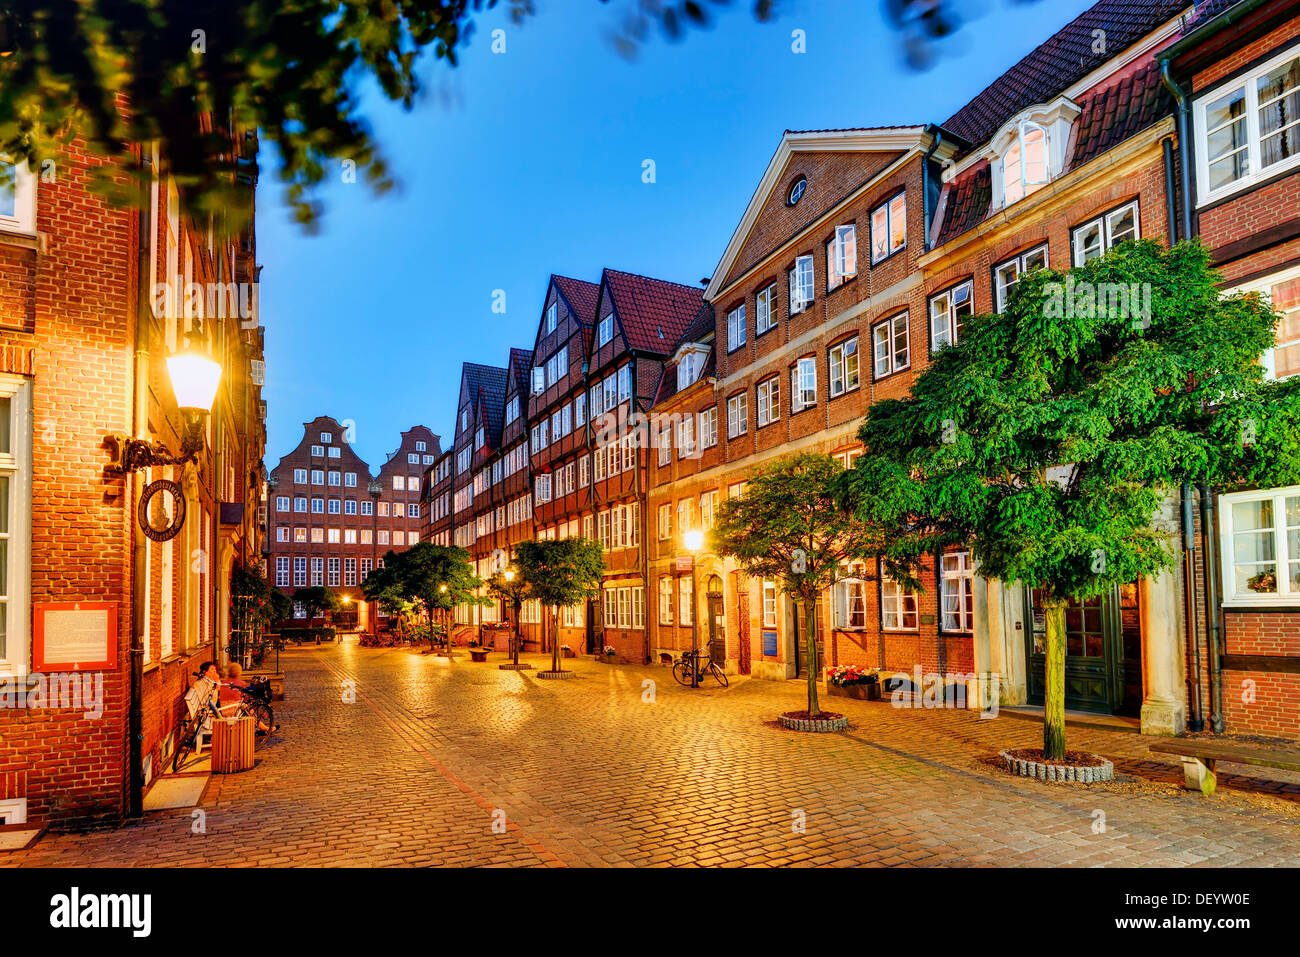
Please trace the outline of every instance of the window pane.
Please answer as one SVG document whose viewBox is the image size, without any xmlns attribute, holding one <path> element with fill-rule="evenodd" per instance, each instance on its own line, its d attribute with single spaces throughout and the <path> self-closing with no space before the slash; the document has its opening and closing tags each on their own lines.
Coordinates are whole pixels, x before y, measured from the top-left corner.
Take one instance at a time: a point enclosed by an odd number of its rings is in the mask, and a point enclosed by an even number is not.
<svg viewBox="0 0 1300 957">
<path fill-rule="evenodd" d="M 1249 165 L 1248 138 L 1245 113 L 1245 88 L 1234 91 L 1208 105 L 1205 114 L 1206 130 L 1206 153 L 1209 170 L 1209 188 L 1215 189 L 1235 181 L 1247 174 Z"/>
<path fill-rule="evenodd" d="M 1136 238 L 1136 224 L 1134 207 L 1130 206 L 1108 215 L 1109 239 L 1109 247 L 1123 241 Z"/>
<path fill-rule="evenodd" d="M 11 397 L 0 398 L 0 453 L 11 453 L 11 422 L 12 416 Z"/>
<path fill-rule="evenodd" d="M 0 216 L 11 218 L 16 218 L 16 165 L 6 162 L 0 162 Z"/>
<path fill-rule="evenodd" d="M 1300 57 L 1278 67 L 1256 81 L 1259 105 L 1259 125 L 1261 140 L 1261 166 L 1266 167 L 1296 154 L 1297 121 L 1300 107 Z"/>
</svg>

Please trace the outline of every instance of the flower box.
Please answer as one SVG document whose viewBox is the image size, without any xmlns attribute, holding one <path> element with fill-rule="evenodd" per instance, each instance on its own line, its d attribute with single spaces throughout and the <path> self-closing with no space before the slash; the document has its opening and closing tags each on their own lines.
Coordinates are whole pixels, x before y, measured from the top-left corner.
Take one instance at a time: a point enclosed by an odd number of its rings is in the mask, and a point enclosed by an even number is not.
<svg viewBox="0 0 1300 957">
<path fill-rule="evenodd" d="M 880 687 L 879 682 L 863 683 L 841 686 L 828 681 L 827 688 L 830 695 L 851 698 L 858 700 L 881 700 Z"/>
<path fill-rule="evenodd" d="M 576 658 L 576 652 L 572 649 L 568 647 L 562 647 L 561 651 L 564 658 Z"/>
</svg>

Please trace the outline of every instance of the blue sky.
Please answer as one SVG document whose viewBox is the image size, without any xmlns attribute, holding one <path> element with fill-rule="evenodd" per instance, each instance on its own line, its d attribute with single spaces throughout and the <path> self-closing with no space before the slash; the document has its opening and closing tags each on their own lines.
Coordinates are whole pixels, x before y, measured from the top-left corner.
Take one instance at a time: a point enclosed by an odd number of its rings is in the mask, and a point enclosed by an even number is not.
<svg viewBox="0 0 1300 957">
<path fill-rule="evenodd" d="M 784 0 L 780 19 L 762 25 L 752 19 L 749 0 L 735 0 L 708 31 L 692 30 L 677 44 L 654 34 L 630 63 L 616 53 L 607 36 L 631 0 L 537 0 L 538 14 L 521 27 L 510 24 L 503 10 L 486 13 L 456 69 L 428 60 L 423 71 L 429 95 L 408 112 L 375 96 L 366 99 L 374 133 L 402 187 L 382 197 L 338 177 L 320 194 L 326 208 L 319 235 L 309 236 L 291 221 L 272 170 L 264 170 L 258 194 L 262 320 L 267 330 L 268 465 L 272 467 L 302 438 L 301 424 L 323 413 L 355 422 L 355 449 L 375 470 L 398 445 L 400 431 L 424 423 L 450 444 L 462 361 L 504 365 L 510 345 L 531 348 L 548 276 L 553 272 L 596 281 L 603 265 L 690 284 L 711 274 L 784 130 L 941 122 L 1042 40 L 1091 4 L 1091 0 L 968 0 L 970 18 L 926 73 L 903 65 L 898 35 L 888 29 L 874 0 Z M 492 54 L 490 32 L 505 28 L 505 53 Z M 792 53 L 792 30 L 806 34 L 806 53 Z M 505 290 L 506 314 L 492 312 L 493 293 Z M 655 162 L 656 183 L 642 183 L 642 163 Z"/>
</svg>

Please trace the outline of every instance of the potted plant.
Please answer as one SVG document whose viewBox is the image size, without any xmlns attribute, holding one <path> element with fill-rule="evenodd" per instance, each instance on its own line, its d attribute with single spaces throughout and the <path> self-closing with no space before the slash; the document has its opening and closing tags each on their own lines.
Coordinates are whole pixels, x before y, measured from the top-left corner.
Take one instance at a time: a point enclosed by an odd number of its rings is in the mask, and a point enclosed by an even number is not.
<svg viewBox="0 0 1300 957">
<path fill-rule="evenodd" d="M 603 649 L 603 653 L 600 660 L 608 664 L 616 664 L 619 660 L 618 650 L 612 645 L 606 645 Z"/>
<path fill-rule="evenodd" d="M 826 679 L 828 691 L 831 695 L 849 697 L 861 700 L 880 700 L 879 673 L 877 669 L 869 669 L 854 665 L 841 665 L 826 669 Z"/>
<path fill-rule="evenodd" d="M 1258 574 L 1248 579 L 1247 586 L 1253 591 L 1259 593 L 1274 593 L 1277 589 L 1276 573 L 1272 571 L 1266 571 Z"/>
<path fill-rule="evenodd" d="M 577 656 L 575 652 L 569 645 L 565 644 L 561 646 L 561 651 L 564 658 L 573 658 Z"/>
</svg>

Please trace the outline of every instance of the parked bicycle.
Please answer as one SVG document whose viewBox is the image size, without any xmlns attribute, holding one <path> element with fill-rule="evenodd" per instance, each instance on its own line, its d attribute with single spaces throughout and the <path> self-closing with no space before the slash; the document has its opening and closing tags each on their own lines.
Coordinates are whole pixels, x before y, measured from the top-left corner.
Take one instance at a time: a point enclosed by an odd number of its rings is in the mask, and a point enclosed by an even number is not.
<svg viewBox="0 0 1300 957">
<path fill-rule="evenodd" d="M 193 715 L 186 718 L 182 725 L 172 764 L 173 773 L 178 772 L 197 749 L 198 734 L 213 721 L 234 718 L 253 717 L 257 733 L 269 734 L 276 729 L 273 710 L 269 703 L 271 694 L 269 683 L 266 679 L 256 679 L 246 688 L 240 688 L 241 701 L 221 706 L 210 701 L 203 703 Z"/>
<path fill-rule="evenodd" d="M 696 651 L 684 651 L 679 659 L 674 664 L 672 670 L 674 677 L 682 684 L 688 686 L 703 680 L 706 674 L 711 675 L 723 687 L 728 686 L 728 678 L 722 669 L 711 657 L 706 649 L 700 649 Z"/>
</svg>

